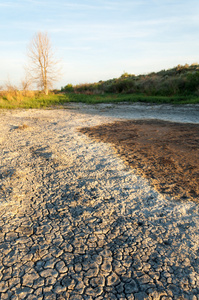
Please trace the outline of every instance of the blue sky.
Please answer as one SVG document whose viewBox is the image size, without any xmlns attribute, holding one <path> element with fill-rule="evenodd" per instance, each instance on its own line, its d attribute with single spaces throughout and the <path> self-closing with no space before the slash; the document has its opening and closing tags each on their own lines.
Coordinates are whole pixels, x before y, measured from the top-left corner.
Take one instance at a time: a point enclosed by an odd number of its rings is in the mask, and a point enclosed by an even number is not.
<svg viewBox="0 0 199 300">
<path fill-rule="evenodd" d="M 28 45 L 35 33 L 48 31 L 57 59 L 61 60 L 63 76 L 55 87 L 60 87 L 70 83 L 74 84 L 98 81 L 118 77 L 124 72 L 135 74 L 147 73 L 173 67 L 179 64 L 186 64 L 199 63 L 199 0 L 125 0 L 121 1 L 113 0 L 99 0 L 93 1 L 85 0 L 77 1 L 59 0 L 55 1 L 49 0 L 0 0 L 0 86 L 9 79 L 14 84 L 19 84 L 24 75 L 24 66 L 27 60 L 26 53 Z"/>
</svg>

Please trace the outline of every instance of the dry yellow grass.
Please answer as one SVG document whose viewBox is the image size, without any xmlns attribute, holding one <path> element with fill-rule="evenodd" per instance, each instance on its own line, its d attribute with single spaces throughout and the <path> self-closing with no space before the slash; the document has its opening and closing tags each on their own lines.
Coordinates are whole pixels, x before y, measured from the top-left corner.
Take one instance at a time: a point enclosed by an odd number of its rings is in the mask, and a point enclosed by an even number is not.
<svg viewBox="0 0 199 300">
<path fill-rule="evenodd" d="M 22 124 L 24 125 L 20 125 L 16 128 L 22 130 L 29 128 L 27 127 L 30 127 L 26 124 Z"/>
</svg>

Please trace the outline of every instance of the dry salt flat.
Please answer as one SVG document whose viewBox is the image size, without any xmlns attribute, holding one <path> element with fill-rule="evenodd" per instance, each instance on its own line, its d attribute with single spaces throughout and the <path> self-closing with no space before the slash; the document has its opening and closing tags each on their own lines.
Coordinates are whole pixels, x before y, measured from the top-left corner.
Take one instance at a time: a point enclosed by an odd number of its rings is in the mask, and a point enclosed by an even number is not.
<svg viewBox="0 0 199 300">
<path fill-rule="evenodd" d="M 153 189 L 145 179 L 137 176 L 135 171 L 126 167 L 120 157 L 116 155 L 110 145 L 95 141 L 79 132 L 78 128 L 103 124 L 123 118 L 156 118 L 188 122 L 199 123 L 199 107 L 185 107 L 128 105 L 103 105 L 89 106 L 81 104 L 69 104 L 63 109 L 0 111 L 0 299 L 129 299 L 141 300 L 146 299 L 199 299 L 199 206 L 197 202 L 186 201 L 182 202 L 166 198 Z"/>
</svg>

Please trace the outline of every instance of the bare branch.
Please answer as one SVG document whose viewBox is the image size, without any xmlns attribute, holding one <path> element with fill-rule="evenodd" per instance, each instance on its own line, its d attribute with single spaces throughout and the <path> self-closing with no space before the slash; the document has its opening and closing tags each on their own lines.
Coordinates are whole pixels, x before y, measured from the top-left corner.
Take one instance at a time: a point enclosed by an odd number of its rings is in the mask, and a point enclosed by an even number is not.
<svg viewBox="0 0 199 300">
<path fill-rule="evenodd" d="M 8 92 L 16 92 L 17 91 L 17 87 L 11 83 L 9 76 L 5 83 L 5 90 Z"/>
<path fill-rule="evenodd" d="M 30 75 L 29 77 L 27 73 L 26 75 L 21 81 L 21 88 L 24 93 L 25 93 L 30 90 L 32 83 L 32 79 L 31 81 Z"/>
</svg>

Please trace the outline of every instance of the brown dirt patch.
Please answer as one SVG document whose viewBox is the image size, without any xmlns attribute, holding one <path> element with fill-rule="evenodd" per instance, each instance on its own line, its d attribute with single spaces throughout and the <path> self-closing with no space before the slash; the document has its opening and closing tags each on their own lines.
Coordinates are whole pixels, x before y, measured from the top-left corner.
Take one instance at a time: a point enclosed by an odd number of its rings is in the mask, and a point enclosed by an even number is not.
<svg viewBox="0 0 199 300">
<path fill-rule="evenodd" d="M 125 162 L 138 172 L 141 175 L 150 180 L 152 185 L 160 192 L 179 199 L 188 199 L 199 200 L 199 124 L 185 124 L 154 120 L 138 120 L 136 121 L 122 121 L 89 128 L 81 128 L 80 131 L 96 140 L 111 143 L 114 147 L 117 153 L 122 156 Z"/>
</svg>

